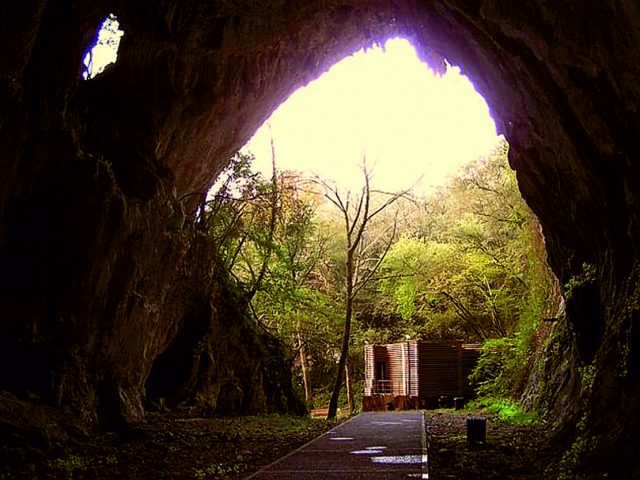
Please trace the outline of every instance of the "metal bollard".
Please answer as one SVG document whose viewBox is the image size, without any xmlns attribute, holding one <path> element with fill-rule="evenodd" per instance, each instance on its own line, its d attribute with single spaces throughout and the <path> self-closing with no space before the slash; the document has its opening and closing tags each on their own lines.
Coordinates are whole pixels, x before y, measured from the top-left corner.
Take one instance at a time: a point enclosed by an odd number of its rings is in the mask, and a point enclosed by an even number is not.
<svg viewBox="0 0 640 480">
<path fill-rule="evenodd" d="M 467 441 L 468 445 L 485 444 L 486 442 L 486 418 L 482 417 L 469 417 L 466 419 L 467 431 Z"/>
</svg>

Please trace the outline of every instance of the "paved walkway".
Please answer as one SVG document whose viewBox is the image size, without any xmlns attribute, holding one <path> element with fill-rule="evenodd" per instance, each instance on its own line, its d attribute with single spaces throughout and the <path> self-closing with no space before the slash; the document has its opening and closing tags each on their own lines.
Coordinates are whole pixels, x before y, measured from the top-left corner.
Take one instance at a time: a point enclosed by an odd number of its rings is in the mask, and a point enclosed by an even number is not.
<svg viewBox="0 0 640 480">
<path fill-rule="evenodd" d="M 274 463 L 246 478 L 255 480 L 310 479 L 334 480 L 341 479 L 371 479 L 428 478 L 424 416 L 420 411 L 407 412 L 371 412 L 363 413 L 349 420 Z"/>
</svg>

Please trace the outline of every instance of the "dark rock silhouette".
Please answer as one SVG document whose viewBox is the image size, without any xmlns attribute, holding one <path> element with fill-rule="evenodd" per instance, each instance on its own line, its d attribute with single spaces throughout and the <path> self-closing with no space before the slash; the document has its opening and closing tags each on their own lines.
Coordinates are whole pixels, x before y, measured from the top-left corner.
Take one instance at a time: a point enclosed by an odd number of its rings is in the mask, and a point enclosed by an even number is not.
<svg viewBox="0 0 640 480">
<path fill-rule="evenodd" d="M 568 358 L 553 396 L 572 400 L 572 406 L 562 405 L 561 432 L 574 432 L 564 446 L 581 470 L 596 477 L 598 471 L 621 475 L 639 471 L 637 432 L 640 427 L 639 209 L 640 10 L 634 1 L 599 2 L 397 1 L 204 2 L 194 0 L 114 1 L 43 1 L 7 3 L 0 8 L 0 254 L 0 388 L 7 393 L 0 402 L 4 426 L 20 404 L 58 409 L 85 427 L 117 428 L 143 421 L 145 392 L 216 412 L 296 408 L 286 378 L 286 367 L 271 340 L 246 322 L 241 303 L 227 288 L 206 240 L 191 223 L 197 203 L 226 161 L 288 95 L 354 50 L 391 35 L 406 35 L 434 68 L 446 59 L 461 66 L 488 102 L 499 129 L 511 144 L 510 158 L 524 196 L 543 224 L 551 265 L 563 284 L 573 286 L 566 303 L 571 329 L 559 354 Z M 125 31 L 117 62 L 93 80 L 81 81 L 82 57 L 104 16 L 115 13 Z"/>
</svg>

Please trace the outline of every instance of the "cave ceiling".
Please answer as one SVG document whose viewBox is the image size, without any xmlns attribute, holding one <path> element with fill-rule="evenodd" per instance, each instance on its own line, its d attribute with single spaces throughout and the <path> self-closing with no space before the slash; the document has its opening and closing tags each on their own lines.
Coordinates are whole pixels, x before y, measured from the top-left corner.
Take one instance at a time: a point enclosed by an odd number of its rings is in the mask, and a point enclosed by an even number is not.
<svg viewBox="0 0 640 480">
<path fill-rule="evenodd" d="M 187 223 L 196 204 L 180 200 L 205 193 L 227 161 L 286 97 L 348 54 L 394 35 L 407 37 L 433 69 L 443 68 L 444 60 L 461 68 L 488 102 L 498 129 L 510 142 L 510 162 L 517 174 L 521 192 L 543 225 L 550 263 L 563 284 L 579 278 L 584 292 L 566 300 L 579 361 L 594 368 L 595 380 L 569 422 L 585 414 L 592 431 L 616 440 L 595 448 L 615 450 L 638 426 L 640 330 L 638 323 L 639 170 L 640 127 L 640 13 L 637 2 L 508 2 L 495 0 L 391 1 L 170 1 L 128 2 L 113 0 L 77 2 L 41 1 L 0 6 L 0 106 L 0 297 L 3 362 L 20 360 L 24 372 L 0 374 L 0 386 L 17 394 L 35 391 L 50 403 L 68 398 L 69 407 L 90 424 L 96 418 L 142 421 L 144 384 L 155 359 L 173 343 L 182 324 L 198 312 L 220 325 L 214 298 L 194 285 L 216 282 L 212 271 L 193 267 L 195 258 L 206 250 L 170 229 L 178 212 Z M 115 13 L 124 31 L 117 62 L 93 80 L 81 80 L 82 58 L 103 18 Z M 620 452 L 638 447 L 627 444 Z"/>
</svg>

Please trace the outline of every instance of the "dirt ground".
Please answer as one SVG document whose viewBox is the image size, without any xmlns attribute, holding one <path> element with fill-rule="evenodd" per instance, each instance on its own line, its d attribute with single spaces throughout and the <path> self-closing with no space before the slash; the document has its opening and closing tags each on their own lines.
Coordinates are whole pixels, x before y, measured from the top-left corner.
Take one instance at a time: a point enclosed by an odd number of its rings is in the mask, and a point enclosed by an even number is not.
<svg viewBox="0 0 640 480">
<path fill-rule="evenodd" d="M 329 429 L 333 425 L 323 420 L 276 415 L 206 419 L 179 419 L 150 414 L 145 425 L 126 434 L 108 434 L 96 437 L 80 444 L 44 450 L 33 445 L 29 449 L 0 443 L 0 479 L 146 479 L 240 479 L 262 466 L 270 463 Z"/>
<path fill-rule="evenodd" d="M 43 454 L 44 450 L 36 448 L 29 449 L 0 443 L 0 479 L 240 479 L 328 430 L 333 425 L 321 419 L 275 416 L 204 419 L 178 419 L 151 414 L 146 425 L 124 435 L 108 434 L 74 445 L 58 447 Z M 485 479 L 527 479 L 542 478 L 535 454 L 541 435 L 538 427 L 518 427 L 488 419 L 485 445 L 467 446 L 466 431 L 466 414 L 454 412 L 426 411 L 430 479 L 480 480 Z"/>
<path fill-rule="evenodd" d="M 543 427 L 534 425 L 520 426 L 502 422 L 494 417 L 486 417 L 486 442 L 469 445 L 467 441 L 466 413 L 434 411 L 426 411 L 426 416 L 429 468 L 429 478 L 433 480 L 481 480 L 496 479 L 523 480 L 549 478 L 543 473 L 545 468 L 541 446 L 543 438 Z"/>
</svg>

